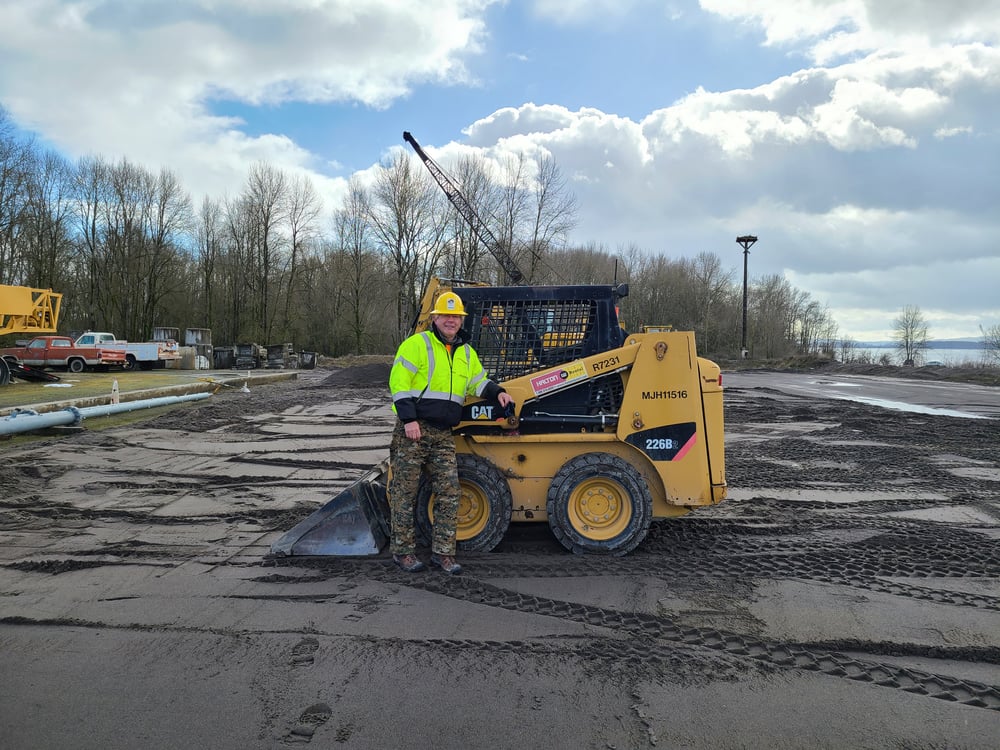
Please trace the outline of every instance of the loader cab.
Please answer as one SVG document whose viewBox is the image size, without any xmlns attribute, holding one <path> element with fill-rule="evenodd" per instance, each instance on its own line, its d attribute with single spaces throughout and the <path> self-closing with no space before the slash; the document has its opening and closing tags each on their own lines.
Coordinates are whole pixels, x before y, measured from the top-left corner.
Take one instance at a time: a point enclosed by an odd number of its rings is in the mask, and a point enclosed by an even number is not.
<svg viewBox="0 0 1000 750">
<path fill-rule="evenodd" d="M 619 347 L 626 336 L 618 318 L 618 301 L 628 293 L 627 285 L 575 285 L 561 286 L 457 287 L 453 289 L 462 299 L 468 314 L 464 326 L 483 365 L 492 378 L 502 382 L 539 370 Z"/>
<path fill-rule="evenodd" d="M 454 291 L 461 297 L 467 313 L 465 328 L 484 368 L 491 378 L 501 383 L 539 371 L 572 363 L 587 357 L 619 348 L 627 337 L 618 317 L 618 301 L 629 293 L 626 285 L 575 285 L 565 286 L 453 287 Z M 523 434 L 580 431 L 580 417 L 594 418 L 587 429 L 597 431 L 612 429 L 611 423 L 600 420 L 600 415 L 618 414 L 625 386 L 620 372 L 611 372 L 603 376 L 582 379 L 578 384 L 551 393 L 522 408 L 519 430 Z M 475 404 L 467 404 L 463 411 L 463 422 L 474 423 L 463 428 L 466 433 L 488 432 L 496 427 L 480 426 L 483 411 Z"/>
</svg>

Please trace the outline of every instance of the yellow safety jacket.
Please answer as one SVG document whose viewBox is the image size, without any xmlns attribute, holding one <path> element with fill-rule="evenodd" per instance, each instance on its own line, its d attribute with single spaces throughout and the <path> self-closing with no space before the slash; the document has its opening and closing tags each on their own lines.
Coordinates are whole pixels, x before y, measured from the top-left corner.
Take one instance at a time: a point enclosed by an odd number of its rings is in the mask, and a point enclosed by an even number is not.
<svg viewBox="0 0 1000 750">
<path fill-rule="evenodd" d="M 421 419 L 440 427 L 452 427 L 461 421 L 462 407 L 467 396 L 483 397 L 494 400 L 504 389 L 488 378 L 464 330 L 460 330 L 456 343 L 447 345 L 434 330 L 411 335 L 400 344 L 389 376 L 389 385 L 393 401 L 393 410 L 403 423 Z"/>
</svg>

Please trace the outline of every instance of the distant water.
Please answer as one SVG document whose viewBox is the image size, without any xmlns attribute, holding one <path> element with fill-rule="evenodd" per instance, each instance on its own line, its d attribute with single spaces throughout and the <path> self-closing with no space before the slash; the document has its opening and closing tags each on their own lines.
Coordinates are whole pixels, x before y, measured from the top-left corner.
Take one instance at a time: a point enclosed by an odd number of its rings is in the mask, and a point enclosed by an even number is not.
<svg viewBox="0 0 1000 750">
<path fill-rule="evenodd" d="M 987 363 L 985 350 L 980 347 L 973 348 L 930 348 L 922 350 L 916 363 L 918 365 L 934 362 L 940 362 L 945 365 L 956 366 L 967 364 L 978 365 Z M 871 347 L 858 347 L 851 353 L 856 362 L 866 356 L 868 361 L 875 363 L 881 363 L 882 357 L 887 356 L 890 364 L 902 365 L 902 357 L 899 351 L 893 348 Z M 839 360 L 841 352 L 835 352 Z"/>
</svg>

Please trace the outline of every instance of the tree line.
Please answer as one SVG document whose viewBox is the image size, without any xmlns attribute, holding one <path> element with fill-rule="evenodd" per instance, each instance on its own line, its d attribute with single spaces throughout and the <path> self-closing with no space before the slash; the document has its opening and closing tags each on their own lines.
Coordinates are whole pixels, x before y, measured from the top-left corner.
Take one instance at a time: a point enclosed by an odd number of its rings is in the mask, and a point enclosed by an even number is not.
<svg viewBox="0 0 1000 750">
<path fill-rule="evenodd" d="M 65 331 L 108 330 L 130 340 L 147 340 L 155 327 L 211 329 L 214 345 L 292 343 L 295 348 L 330 355 L 391 353 L 410 328 L 422 291 L 431 277 L 506 283 L 502 266 L 455 209 L 415 156 L 401 151 L 383 160 L 368 183 L 352 177 L 341 205 L 327 213 L 312 182 L 261 162 L 250 165 L 241 191 L 236 196 L 206 197 L 197 206 L 171 170 L 154 171 L 123 158 L 114 162 L 96 155 L 72 162 L 18 134 L 0 108 L 0 283 L 53 289 L 64 294 L 60 327 Z M 737 357 L 741 346 L 743 289 L 717 254 L 706 251 L 678 259 L 629 244 L 612 250 L 596 244 L 575 247 L 567 241 L 577 222 L 577 204 L 557 164 L 549 157 L 518 154 L 496 166 L 477 156 L 460 159 L 449 171 L 530 284 L 629 283 L 630 295 L 622 300 L 621 312 L 630 330 L 650 323 L 695 331 L 700 354 L 721 359 Z M 762 359 L 832 351 L 838 330 L 826 308 L 777 274 L 753 279 L 748 290 L 747 331 L 751 356 Z"/>
</svg>

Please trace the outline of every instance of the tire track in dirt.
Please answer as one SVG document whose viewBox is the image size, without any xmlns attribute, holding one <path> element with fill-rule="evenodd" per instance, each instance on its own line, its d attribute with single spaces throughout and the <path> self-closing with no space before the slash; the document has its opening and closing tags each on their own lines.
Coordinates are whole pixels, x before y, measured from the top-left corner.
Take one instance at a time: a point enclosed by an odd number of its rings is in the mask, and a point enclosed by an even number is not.
<svg viewBox="0 0 1000 750">
<path fill-rule="evenodd" d="M 715 628 L 682 626 L 670 618 L 648 613 L 624 611 L 526 594 L 486 582 L 477 576 L 491 577 L 499 573 L 498 566 L 486 566 L 483 571 L 474 563 L 467 565 L 465 571 L 477 574 L 446 578 L 432 575 L 415 576 L 398 573 L 384 564 L 376 571 L 371 563 L 330 564 L 316 561 L 314 565 L 332 576 L 364 574 L 370 579 L 381 580 L 466 602 L 534 615 L 548 616 L 628 634 L 630 640 L 601 639 L 597 652 L 606 653 L 609 661 L 624 658 L 656 673 L 668 660 L 662 642 L 715 651 L 775 668 L 811 671 L 989 710 L 1000 711 L 1000 687 L 921 670 L 850 656 L 840 651 L 826 650 L 822 644 L 801 644 L 767 640 Z M 518 642 L 439 641 L 432 642 L 462 649 L 517 650 L 525 644 Z M 913 653 L 967 662 L 971 650 L 964 648 L 935 647 L 910 649 Z M 851 641 L 849 650 L 874 653 L 897 652 L 896 645 Z M 1000 648 L 974 649 L 976 661 L 1000 665 Z M 281 582 L 296 582 L 295 577 L 281 577 Z"/>
</svg>

